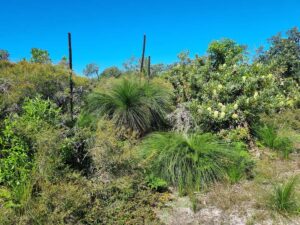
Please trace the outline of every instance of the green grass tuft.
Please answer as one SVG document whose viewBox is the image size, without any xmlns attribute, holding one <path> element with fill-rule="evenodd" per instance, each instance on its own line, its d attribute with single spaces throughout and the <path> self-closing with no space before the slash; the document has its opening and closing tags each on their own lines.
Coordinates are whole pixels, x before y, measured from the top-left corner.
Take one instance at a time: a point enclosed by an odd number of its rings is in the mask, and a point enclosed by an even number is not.
<svg viewBox="0 0 300 225">
<path fill-rule="evenodd" d="M 167 183 L 178 188 L 180 194 L 186 194 L 194 191 L 198 191 L 209 185 L 226 177 L 227 171 L 228 169 L 242 161 L 246 165 L 243 173 L 245 173 L 247 166 L 252 167 L 253 165 L 251 160 L 245 156 L 246 153 L 241 154 L 241 149 L 235 145 L 222 142 L 211 134 L 194 134 L 187 136 L 176 133 L 156 133 L 147 137 L 144 141 L 141 147 L 141 153 L 147 166 L 148 170 L 156 176 L 167 181 Z"/>
<path fill-rule="evenodd" d="M 277 131 L 274 126 L 269 125 L 266 125 L 256 128 L 256 133 L 258 137 L 261 141 L 263 145 L 279 152 L 284 159 L 288 159 L 289 158 L 289 154 L 293 151 L 293 144 L 291 140 L 287 137 L 282 137 L 278 135 Z"/>
<path fill-rule="evenodd" d="M 112 120 L 117 126 L 132 130 L 142 134 L 148 131 L 152 128 L 163 126 L 166 122 L 165 117 L 171 106 L 171 92 L 167 89 L 153 82 L 139 81 L 135 78 L 131 78 L 125 79 L 111 81 L 113 82 L 111 87 L 106 89 L 100 93 L 94 93 L 90 95 L 88 99 L 90 112 L 91 111 L 95 112 L 101 116 L 105 116 Z"/>
<path fill-rule="evenodd" d="M 300 207 L 299 202 L 296 195 L 296 186 L 298 182 L 298 181 L 297 177 L 293 177 L 285 183 L 284 184 L 276 185 L 270 199 L 270 204 L 271 208 L 277 211 L 287 213 L 292 213 L 299 212 Z"/>
</svg>

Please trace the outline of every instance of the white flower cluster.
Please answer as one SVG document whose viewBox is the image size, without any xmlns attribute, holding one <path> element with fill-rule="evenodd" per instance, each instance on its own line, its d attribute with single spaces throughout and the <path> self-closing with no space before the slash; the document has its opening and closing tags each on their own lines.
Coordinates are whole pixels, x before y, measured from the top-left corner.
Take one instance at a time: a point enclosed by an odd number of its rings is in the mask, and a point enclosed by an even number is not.
<svg viewBox="0 0 300 225">
<path fill-rule="evenodd" d="M 226 114 L 226 106 L 224 104 L 220 103 L 218 103 L 219 110 L 212 110 L 212 108 L 211 107 L 207 107 L 207 109 L 206 109 L 213 118 L 217 119 L 221 119 L 221 120 L 225 118 Z M 230 116 L 234 119 L 238 119 L 238 114 L 236 113 L 234 113 Z M 238 105 L 237 103 L 233 105 L 233 109 L 236 110 L 238 109 Z M 199 113 L 202 113 L 202 111 L 200 107 L 198 110 Z"/>
</svg>

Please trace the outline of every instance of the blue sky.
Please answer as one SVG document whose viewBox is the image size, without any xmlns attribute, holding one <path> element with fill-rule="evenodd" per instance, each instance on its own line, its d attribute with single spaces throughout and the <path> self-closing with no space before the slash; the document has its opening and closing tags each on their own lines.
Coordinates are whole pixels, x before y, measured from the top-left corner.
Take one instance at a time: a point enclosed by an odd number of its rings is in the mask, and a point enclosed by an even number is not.
<svg viewBox="0 0 300 225">
<path fill-rule="evenodd" d="M 151 0 L 136 1 L 106 0 L 70 0 L 66 1 L 60 0 L 0 0 L 0 49 L 7 49 L 11 55 L 11 60 L 16 61 L 26 58 L 30 58 L 30 49 L 34 47 L 47 49 L 54 62 L 58 62 L 62 56 L 67 56 L 68 52 L 67 43 L 67 32 L 71 31 L 73 42 L 73 62 L 75 71 L 81 73 L 86 64 L 92 62 L 99 64 L 101 70 L 112 65 L 122 66 L 123 62 L 133 56 L 140 57 L 143 33 L 147 33 L 147 44 L 146 55 L 151 55 L 152 63 L 170 63 L 176 61 L 178 53 L 184 50 L 190 50 L 191 54 L 204 54 L 210 41 L 226 37 L 231 38 L 242 44 L 248 45 L 250 53 L 262 45 L 266 45 L 266 39 L 280 31 L 284 31 L 295 26 L 300 26 L 300 0 L 229 0 L 225 1 L 217 0 L 213 1 L 203 0 Z"/>
</svg>

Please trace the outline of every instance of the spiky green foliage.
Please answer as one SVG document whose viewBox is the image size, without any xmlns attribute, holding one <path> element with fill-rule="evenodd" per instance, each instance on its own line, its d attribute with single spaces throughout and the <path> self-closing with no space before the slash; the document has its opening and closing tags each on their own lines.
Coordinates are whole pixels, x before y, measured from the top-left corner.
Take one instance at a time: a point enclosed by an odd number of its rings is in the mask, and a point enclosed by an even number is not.
<svg viewBox="0 0 300 225">
<path fill-rule="evenodd" d="M 177 187 L 181 195 L 192 191 L 199 190 L 211 183 L 225 178 L 227 170 L 233 165 L 237 164 L 241 161 L 245 161 L 245 165 L 249 166 L 249 168 L 253 165 L 244 152 L 235 145 L 227 144 L 218 140 L 216 137 L 211 134 L 194 134 L 187 136 L 177 133 L 155 133 L 145 139 L 141 147 L 142 157 L 143 157 L 148 168 L 154 175 L 165 180 L 170 184 Z M 245 173 L 246 169 L 243 172 Z"/>
<path fill-rule="evenodd" d="M 227 172 L 228 179 L 231 184 L 237 183 L 243 178 L 244 174 L 244 167 L 241 165 L 235 165 L 231 167 L 230 167 Z"/>
<path fill-rule="evenodd" d="M 279 136 L 275 127 L 271 125 L 266 125 L 256 128 L 256 133 L 263 145 L 277 151 L 281 154 L 284 159 L 288 159 L 289 158 L 289 154 L 293 151 L 293 145 L 291 140 L 287 137 L 283 137 Z"/>
<path fill-rule="evenodd" d="M 255 130 L 256 134 L 261 141 L 264 145 L 271 148 L 272 149 L 274 149 L 275 143 L 275 139 L 277 138 L 277 134 L 274 126 L 268 125 L 263 125 L 265 126 L 257 127 Z"/>
<path fill-rule="evenodd" d="M 110 119 L 119 127 L 125 127 L 126 129 L 130 129 L 139 133 L 144 133 L 154 127 L 159 127 L 165 124 L 165 116 L 171 107 L 171 92 L 163 86 L 157 83 L 153 82 L 140 81 L 135 78 L 120 79 L 112 80 L 112 85 L 101 92 L 91 94 L 88 99 L 89 103 L 89 109 L 102 116 L 106 116 Z"/>
<path fill-rule="evenodd" d="M 297 199 L 296 192 L 296 186 L 298 181 L 297 177 L 294 177 L 290 179 L 285 183 L 280 185 L 276 185 L 270 199 L 270 206 L 275 210 L 287 213 L 291 213 L 299 211 L 300 208 L 299 203 Z"/>
</svg>

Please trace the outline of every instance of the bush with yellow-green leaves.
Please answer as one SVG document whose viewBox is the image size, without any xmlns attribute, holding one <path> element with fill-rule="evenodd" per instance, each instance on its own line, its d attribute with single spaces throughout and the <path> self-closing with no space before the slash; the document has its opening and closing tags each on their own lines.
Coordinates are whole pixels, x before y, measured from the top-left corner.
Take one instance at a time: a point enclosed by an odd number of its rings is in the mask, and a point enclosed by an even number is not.
<svg viewBox="0 0 300 225">
<path fill-rule="evenodd" d="M 47 64 L 31 63 L 24 61 L 13 63 L 0 60 L 0 117 L 11 112 L 15 112 L 19 110 L 22 103 L 26 97 L 32 98 L 39 94 L 45 99 L 49 98 L 54 101 L 57 105 L 61 107 L 64 112 L 67 111 L 67 107 L 69 100 L 69 71 L 65 66 L 58 64 L 59 65 Z M 88 90 L 89 83 L 88 79 L 74 75 L 73 77 L 74 85 L 74 100 L 76 103 L 76 111 L 78 110 L 77 106 L 80 102 L 85 91 Z"/>
<path fill-rule="evenodd" d="M 221 41 L 212 43 L 209 47 L 208 56 L 198 57 L 194 59 L 190 59 L 187 54 L 180 54 L 180 61 L 163 75 L 173 84 L 178 102 L 187 106 L 198 126 L 205 131 L 219 131 L 223 129 L 234 129 L 237 127 L 242 127 L 247 128 L 258 121 L 260 113 L 271 113 L 280 111 L 287 108 L 292 108 L 299 107 L 300 103 L 300 96 L 299 85 L 296 80 L 290 77 L 284 77 L 270 66 L 258 62 L 250 63 L 247 60 L 246 54 L 241 45 L 226 39 Z"/>
</svg>

